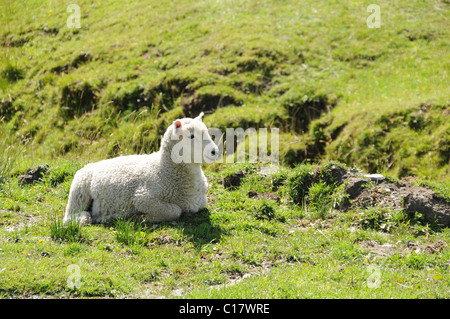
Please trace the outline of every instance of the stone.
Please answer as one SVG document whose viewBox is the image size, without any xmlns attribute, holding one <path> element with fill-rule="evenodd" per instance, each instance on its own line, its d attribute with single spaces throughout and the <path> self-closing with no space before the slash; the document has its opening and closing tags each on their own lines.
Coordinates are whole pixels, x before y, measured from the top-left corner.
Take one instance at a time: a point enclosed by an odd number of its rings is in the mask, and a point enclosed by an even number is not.
<svg viewBox="0 0 450 319">
<path fill-rule="evenodd" d="M 368 178 L 372 181 L 379 182 L 383 181 L 386 178 L 383 175 L 379 174 L 367 174 L 363 175 L 364 177 Z"/>
</svg>

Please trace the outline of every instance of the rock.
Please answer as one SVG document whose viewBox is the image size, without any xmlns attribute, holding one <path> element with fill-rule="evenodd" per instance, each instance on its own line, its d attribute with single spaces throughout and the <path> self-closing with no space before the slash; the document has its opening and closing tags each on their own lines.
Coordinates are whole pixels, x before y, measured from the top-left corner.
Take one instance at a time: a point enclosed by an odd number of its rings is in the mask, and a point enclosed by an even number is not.
<svg viewBox="0 0 450 319">
<path fill-rule="evenodd" d="M 19 185 L 28 185 L 33 184 L 33 183 L 42 181 L 42 178 L 47 174 L 49 167 L 48 163 L 44 165 L 40 165 L 36 168 L 29 168 L 26 172 L 26 174 L 19 176 L 18 181 Z"/>
<path fill-rule="evenodd" d="M 372 181 L 378 182 L 382 182 L 385 178 L 383 175 L 379 174 L 364 174 L 366 175 L 362 175 L 367 178 L 368 178 Z"/>
</svg>

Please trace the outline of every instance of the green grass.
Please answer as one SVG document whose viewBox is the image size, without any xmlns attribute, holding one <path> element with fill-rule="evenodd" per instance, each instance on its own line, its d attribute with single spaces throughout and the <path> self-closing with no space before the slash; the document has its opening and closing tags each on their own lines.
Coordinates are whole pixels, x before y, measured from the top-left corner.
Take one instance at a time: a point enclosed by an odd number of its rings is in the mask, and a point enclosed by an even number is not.
<svg viewBox="0 0 450 319">
<path fill-rule="evenodd" d="M 307 189 L 306 206 L 294 204 L 290 195 L 284 188 L 288 180 L 280 181 L 280 176 L 301 176 L 310 166 L 299 166 L 296 170 L 284 169 L 266 177 L 259 175 L 257 167 L 250 165 L 226 165 L 216 171 L 206 170 L 210 184 L 208 208 L 190 217 L 183 217 L 177 221 L 155 225 L 143 223 L 137 220 L 118 220 L 107 225 L 93 225 L 80 227 L 76 224 L 62 225 L 61 220 L 74 167 L 79 167 L 79 163 L 62 162 L 49 168 L 60 174 L 68 172 L 66 180 L 56 185 L 50 178 L 32 186 L 18 186 L 16 176 L 7 179 L 8 193 L 0 192 L 0 256 L 2 267 L 0 279 L 0 293 L 2 297 L 48 296 L 59 297 L 107 297 L 144 298 L 148 297 L 193 298 L 447 298 L 450 285 L 448 274 L 450 257 L 448 228 L 436 228 L 422 223 L 420 218 L 413 218 L 382 208 L 375 208 L 338 213 L 333 207 L 331 198 L 340 192 L 339 186 L 332 191 L 325 184 L 313 183 Z M 225 189 L 222 184 L 223 176 L 242 169 L 248 172 L 240 187 L 232 190 Z M 247 196 L 249 189 L 262 193 L 274 192 L 274 184 L 281 201 L 266 199 L 261 201 Z M 325 197 L 327 210 L 323 215 L 311 211 L 311 202 L 318 205 Z M 80 277 L 78 286 L 72 285 L 74 267 L 79 267 Z M 435 253 L 425 248 L 440 242 L 447 243 Z M 377 277 L 381 283 L 378 288 L 369 288 Z M 326 165 L 316 171 L 326 176 Z M 376 252 L 387 245 L 390 253 Z"/>
<path fill-rule="evenodd" d="M 34 156 L 41 158 L 74 157 L 97 159 L 124 154 L 149 152 L 158 148 L 160 135 L 171 121 L 180 116 L 196 114 L 203 109 L 211 114 L 204 119 L 210 127 L 277 127 L 281 129 L 281 162 L 291 165 L 305 161 L 335 160 L 373 172 L 388 172 L 399 177 L 412 175 L 431 180 L 444 181 L 448 179 L 449 134 L 448 58 L 447 1 L 433 3 L 401 1 L 379 1 L 382 24 L 377 30 L 366 26 L 368 0 L 343 4 L 335 1 L 321 2 L 272 1 L 261 3 L 254 1 L 129 1 L 125 4 L 114 1 L 104 0 L 93 5 L 88 1 L 78 1 L 81 12 L 81 29 L 67 27 L 67 4 L 62 0 L 43 5 L 38 1 L 5 1 L 0 8 L 5 21 L 0 28 L 1 117 L 7 134 L 19 141 L 30 139 Z"/>
<path fill-rule="evenodd" d="M 79 242 L 83 240 L 82 230 L 82 226 L 75 221 L 71 221 L 66 225 L 63 224 L 62 220 L 56 219 L 50 225 L 51 238 L 56 241 Z"/>
<path fill-rule="evenodd" d="M 338 213 L 339 205 L 347 200 L 341 186 L 336 185 L 326 169 L 336 161 L 373 173 L 381 173 L 394 179 L 415 175 L 418 184 L 428 185 L 449 200 L 450 117 L 448 87 L 448 2 L 379 1 L 382 25 L 378 30 L 366 27 L 368 1 L 228 1 L 90 1 L 80 0 L 81 29 L 67 28 L 67 2 L 9 1 L 0 3 L 0 110 L 0 296 L 106 297 L 349 298 L 449 298 L 449 230 L 422 223 L 420 214 L 411 217 L 379 207 Z M 82 227 L 61 224 L 73 174 L 88 162 L 126 154 L 149 153 L 158 149 L 161 135 L 174 119 L 199 113 L 206 110 L 205 122 L 209 127 L 280 128 L 280 170 L 268 178 L 258 173 L 258 165 L 215 164 L 204 168 L 210 184 L 208 208 L 193 216 L 157 226 L 128 221 Z M 30 186 L 19 186 L 16 179 L 29 168 L 46 163 L 51 167 L 43 182 Z M 239 189 L 224 190 L 222 178 L 240 170 L 248 172 Z M 247 197 L 249 190 L 261 193 L 277 192 L 281 202 Z M 70 286 L 72 264 L 80 268 L 80 286 Z M 433 253 L 425 248 L 443 241 L 447 246 Z M 368 287 L 379 272 L 380 288 Z M 316 172 L 314 163 L 323 163 Z"/>
</svg>

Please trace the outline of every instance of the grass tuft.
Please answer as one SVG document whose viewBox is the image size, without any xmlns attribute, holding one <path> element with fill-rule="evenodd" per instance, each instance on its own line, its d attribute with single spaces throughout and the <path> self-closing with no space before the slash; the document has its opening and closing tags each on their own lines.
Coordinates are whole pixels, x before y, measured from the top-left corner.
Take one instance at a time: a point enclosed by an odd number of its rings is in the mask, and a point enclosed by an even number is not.
<svg viewBox="0 0 450 319">
<path fill-rule="evenodd" d="M 115 238 L 118 242 L 123 244 L 127 246 L 139 246 L 143 247 L 147 246 L 150 241 L 148 235 L 144 230 L 144 228 L 141 223 L 133 220 L 117 219 L 114 224 L 115 231 Z"/>
<path fill-rule="evenodd" d="M 83 225 L 82 227 L 78 222 L 70 220 L 65 226 L 61 219 L 54 219 L 50 226 L 50 233 L 51 237 L 54 241 L 61 242 L 81 242 L 85 240 L 82 230 Z"/>
</svg>

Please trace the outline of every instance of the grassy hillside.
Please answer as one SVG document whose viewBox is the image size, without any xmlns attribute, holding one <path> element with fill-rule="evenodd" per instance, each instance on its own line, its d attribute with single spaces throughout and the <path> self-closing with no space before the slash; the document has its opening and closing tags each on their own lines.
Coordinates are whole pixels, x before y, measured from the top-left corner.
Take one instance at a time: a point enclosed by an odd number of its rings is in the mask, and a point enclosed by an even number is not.
<svg viewBox="0 0 450 319">
<path fill-rule="evenodd" d="M 313 298 L 449 298 L 450 228 L 426 220 L 421 212 L 407 214 L 390 202 L 341 209 L 350 200 L 346 182 L 337 185 L 330 170 L 336 162 L 370 173 L 382 173 L 394 184 L 406 176 L 413 176 L 414 185 L 425 185 L 436 191 L 434 198 L 443 208 L 450 202 L 450 126 L 448 1 L 378 1 L 381 12 L 381 28 L 369 28 L 366 23 L 370 1 L 260 1 L 210 0 L 204 1 L 80 0 L 80 29 L 67 27 L 69 1 L 6 0 L 0 1 L 0 298 L 28 297 Z M 62 227 L 61 222 L 73 174 L 87 162 L 125 154 L 148 153 L 158 149 L 162 132 L 177 117 L 196 115 L 205 110 L 205 123 L 212 128 L 280 128 L 280 170 L 268 175 L 260 170 L 262 164 L 215 164 L 203 167 L 209 182 L 208 207 L 194 216 L 185 216 L 175 222 L 156 225 L 119 220 L 107 225 Z M 39 183 L 21 186 L 17 178 L 29 168 L 46 163 L 51 167 Z M 369 183 L 366 188 L 382 202 L 392 191 Z M 228 188 L 224 180 L 243 171 L 240 187 Z M 80 282 L 71 281 L 78 270 Z"/>
<path fill-rule="evenodd" d="M 208 111 L 207 124 L 216 127 L 281 127 L 282 161 L 287 164 L 331 158 L 371 171 L 388 171 L 397 176 L 414 175 L 440 180 L 448 179 L 450 120 L 448 86 L 449 37 L 448 30 L 448 2 L 380 1 L 381 28 L 370 28 L 366 25 L 368 0 L 345 3 L 338 1 L 158 1 L 137 1 L 79 1 L 81 28 L 70 29 L 66 24 L 70 14 L 65 1 L 2 1 L 0 30 L 1 66 L 0 116 L 3 120 L 4 134 L 29 143 L 27 147 L 35 158 L 51 158 L 63 156 L 95 159 L 131 153 L 150 152 L 158 147 L 159 137 L 169 122 L 179 116 L 196 114 L 201 110 Z"/>
</svg>

